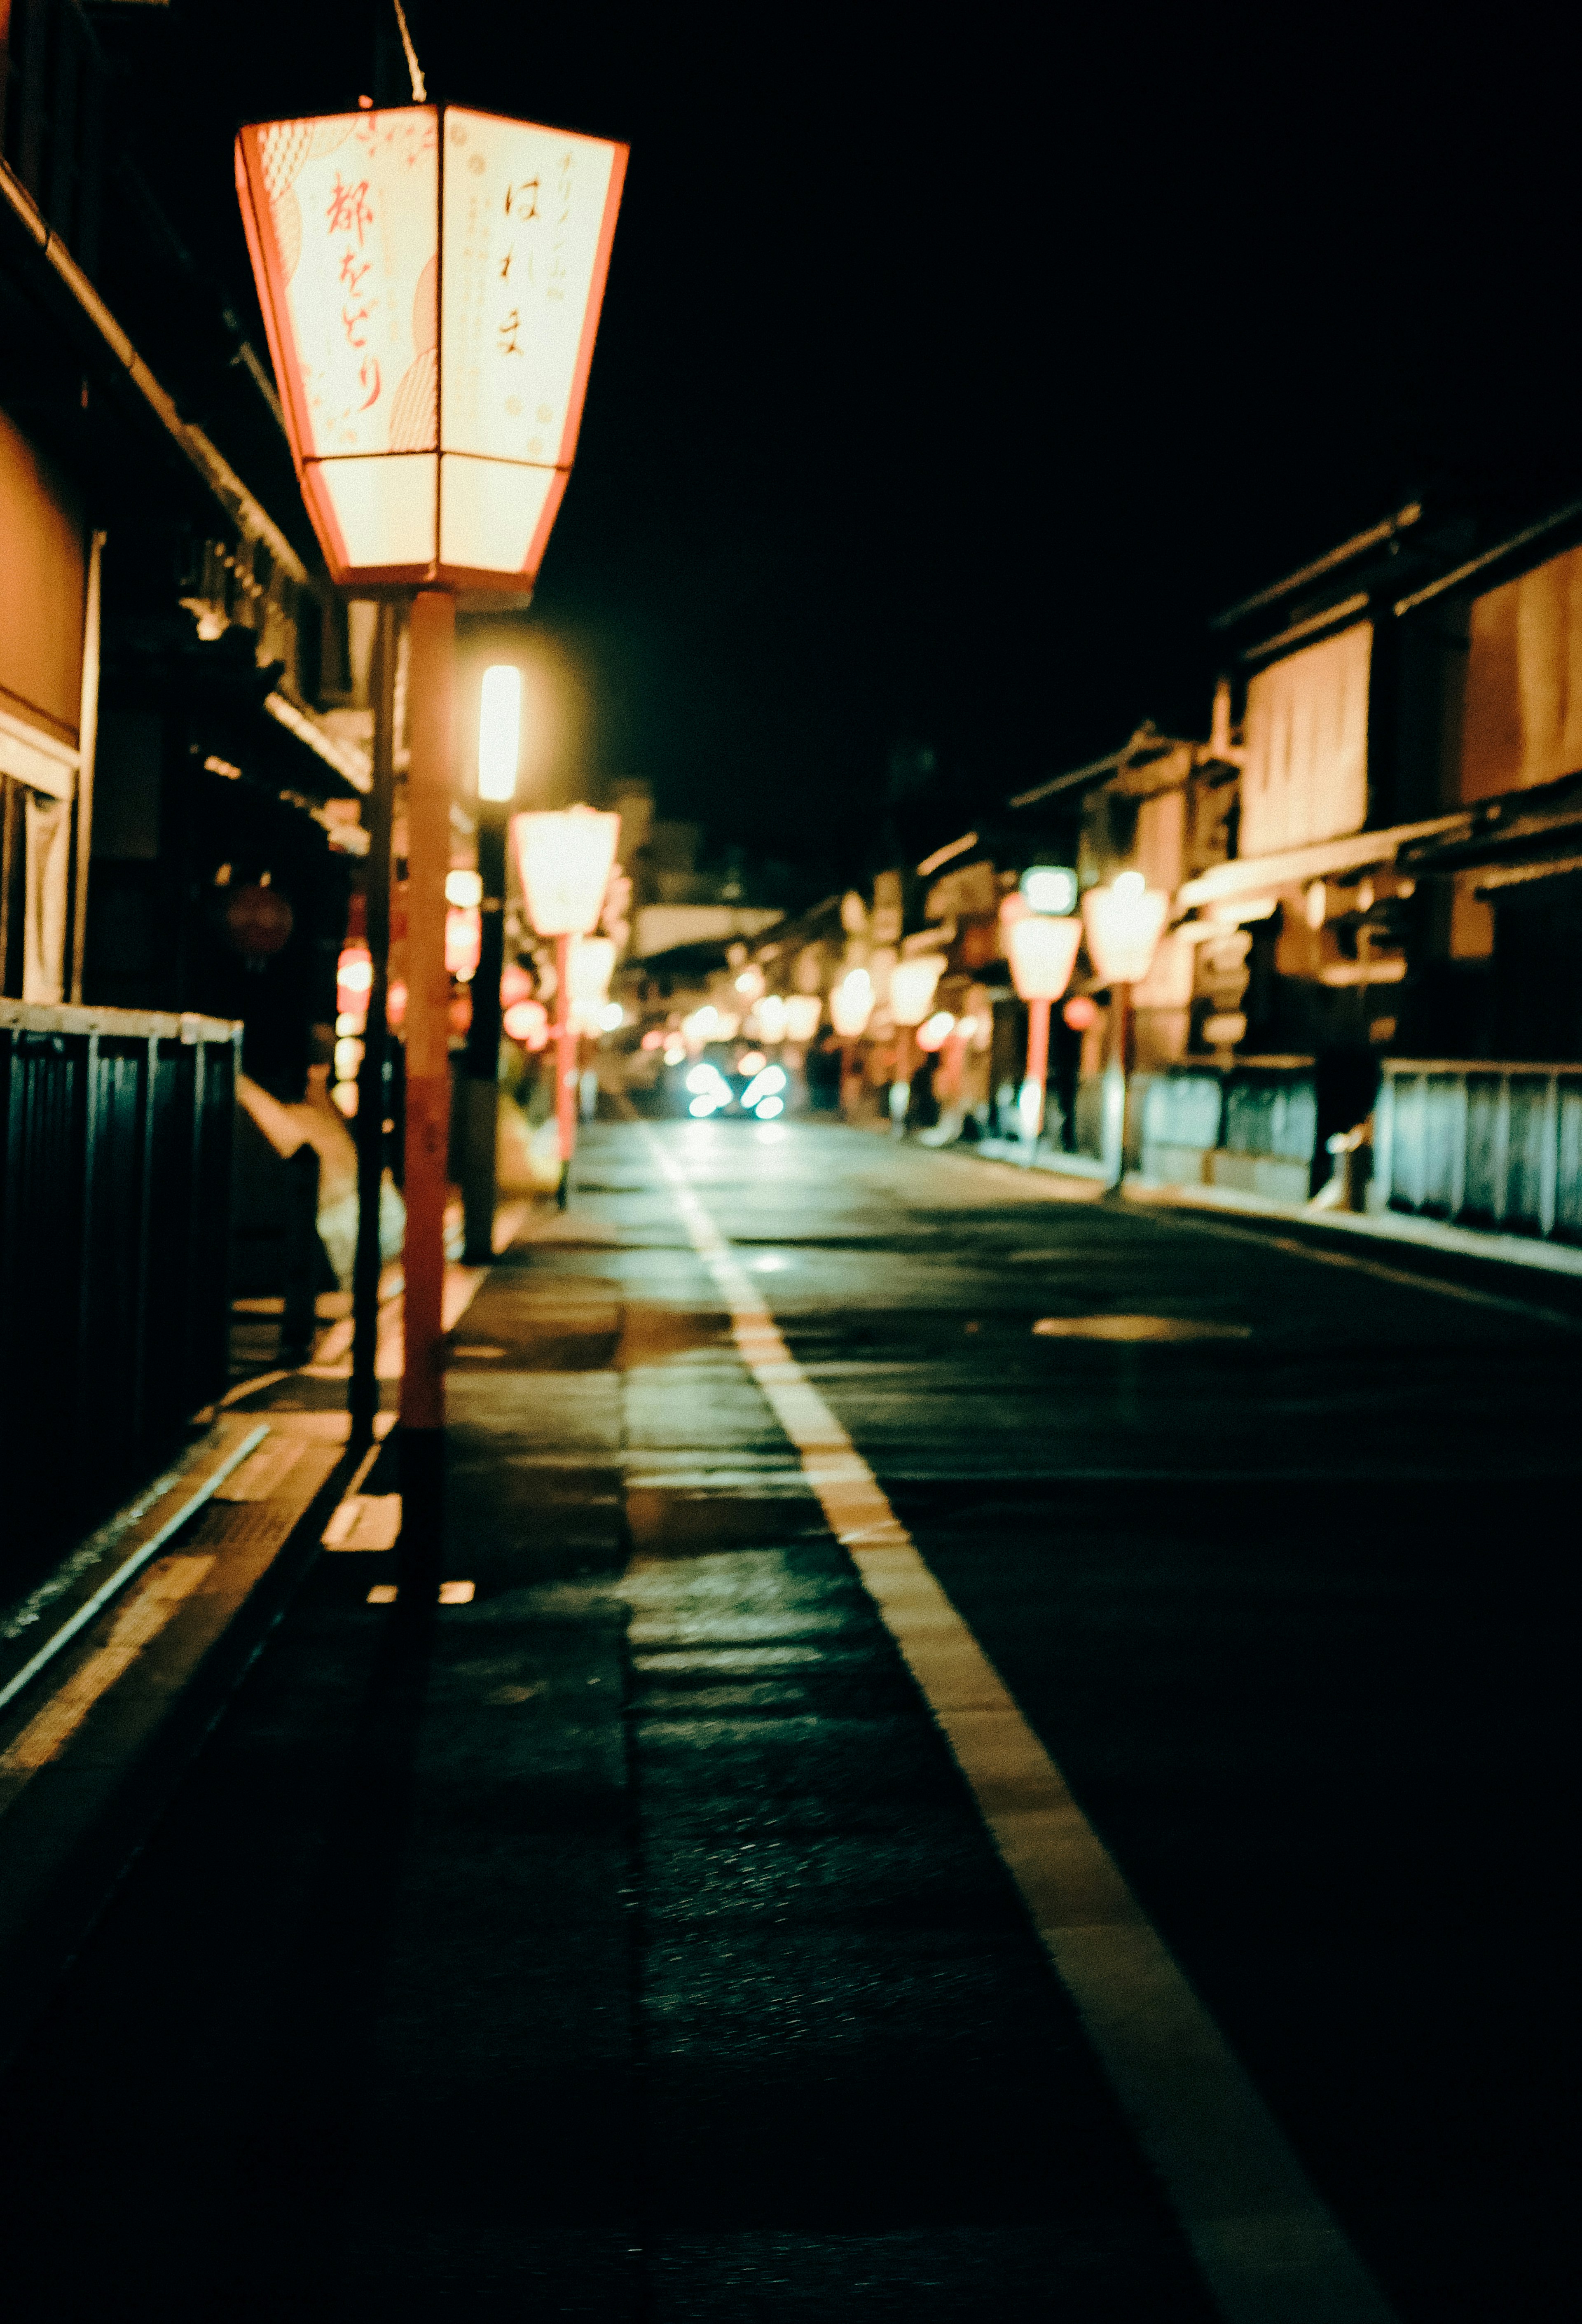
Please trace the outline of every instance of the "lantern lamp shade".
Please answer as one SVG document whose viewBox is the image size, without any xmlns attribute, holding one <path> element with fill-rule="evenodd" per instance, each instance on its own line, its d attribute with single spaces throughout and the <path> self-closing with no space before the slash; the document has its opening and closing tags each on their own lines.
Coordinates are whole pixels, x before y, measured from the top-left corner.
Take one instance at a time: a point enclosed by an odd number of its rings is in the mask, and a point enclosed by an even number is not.
<svg viewBox="0 0 1582 2324">
<path fill-rule="evenodd" d="M 930 1014 L 936 988 L 946 964 L 942 954 L 921 954 L 899 961 L 892 972 L 890 985 L 890 1010 L 895 1024 L 902 1027 L 917 1027 Z"/>
<path fill-rule="evenodd" d="M 765 993 L 758 1001 L 752 1013 L 752 1028 L 761 1040 L 772 1046 L 777 1046 L 785 1040 L 787 1033 L 787 1001 L 783 995 Z"/>
<path fill-rule="evenodd" d="M 621 816 L 579 806 L 564 811 L 527 813 L 512 818 L 510 827 L 529 915 L 540 936 L 586 936 L 597 925 L 614 866 Z"/>
<path fill-rule="evenodd" d="M 1081 942 L 1083 924 L 1079 918 L 1045 917 L 1035 910 L 1006 922 L 1003 932 L 1015 991 L 1021 1000 L 1054 1001 L 1061 997 L 1068 987 Z"/>
<path fill-rule="evenodd" d="M 609 984 L 615 963 L 616 947 L 612 938 L 584 936 L 573 941 L 569 949 L 568 975 L 569 1010 L 573 1025 L 583 1032 L 599 1031 L 599 1015 L 607 1000 Z"/>
<path fill-rule="evenodd" d="M 800 1046 L 811 1042 L 817 1035 L 822 1013 L 822 1003 L 819 995 L 798 993 L 785 997 L 785 1032 L 790 1041 Z"/>
<path fill-rule="evenodd" d="M 1147 977 L 1168 912 L 1168 899 L 1162 892 L 1147 889 L 1141 873 L 1127 872 L 1118 875 L 1111 886 L 1090 889 L 1083 899 L 1083 915 L 1089 954 L 1100 980 L 1106 984 L 1136 984 Z"/>
<path fill-rule="evenodd" d="M 860 1038 L 865 1031 L 874 1001 L 872 981 L 867 969 L 851 970 L 832 991 L 830 996 L 831 1022 L 837 1036 L 843 1040 Z"/>
<path fill-rule="evenodd" d="M 334 580 L 344 586 L 526 593 L 535 576 L 572 464 L 625 168 L 625 146 L 459 107 L 420 106 L 247 125 L 236 142 L 237 192 L 301 491 Z"/>
</svg>

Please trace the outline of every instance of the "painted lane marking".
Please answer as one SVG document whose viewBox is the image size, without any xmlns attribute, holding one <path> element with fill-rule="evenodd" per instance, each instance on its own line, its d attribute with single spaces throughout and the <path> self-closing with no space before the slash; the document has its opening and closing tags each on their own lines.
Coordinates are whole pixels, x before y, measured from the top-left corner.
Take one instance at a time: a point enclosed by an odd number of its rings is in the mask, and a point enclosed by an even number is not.
<svg viewBox="0 0 1582 2324">
<path fill-rule="evenodd" d="M 798 1451 L 833 1533 L 847 1549 L 952 1748 L 997 1848 L 1145 2153 L 1156 2169 L 1226 2324 L 1393 2324 L 1393 2311 L 1309 2180 L 1245 2071 L 1151 1922 L 982 1649 L 930 1570 L 849 1435 L 791 1353 L 766 1303 L 661 1139 L 643 1131 L 693 1241 L 726 1303 L 742 1357 Z"/>
<path fill-rule="evenodd" d="M 1080 1316 L 1040 1318 L 1032 1324 L 1033 1335 L 1125 1342 L 1170 1342 L 1211 1340 L 1238 1340 L 1253 1336 L 1250 1325 L 1142 1314 L 1101 1314 Z"/>
<path fill-rule="evenodd" d="M 117 1614 L 105 1645 L 89 1656 L 18 1734 L 0 1757 L 0 1812 L 10 1805 L 34 1774 L 58 1756 L 104 1694 L 121 1678 L 203 1582 L 216 1563 L 214 1556 L 173 1556 L 155 1564 L 134 1599 Z"/>
</svg>

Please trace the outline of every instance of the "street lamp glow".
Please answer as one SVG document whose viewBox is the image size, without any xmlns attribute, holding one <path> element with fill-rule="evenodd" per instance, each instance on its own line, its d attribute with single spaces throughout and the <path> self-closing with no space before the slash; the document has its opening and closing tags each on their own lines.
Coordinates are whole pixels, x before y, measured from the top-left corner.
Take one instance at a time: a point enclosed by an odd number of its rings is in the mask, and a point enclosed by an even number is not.
<svg viewBox="0 0 1582 2324">
<path fill-rule="evenodd" d="M 585 936 L 570 942 L 567 972 L 573 1028 L 580 1032 L 593 1032 L 602 1029 L 602 1019 L 608 997 L 608 989 L 615 961 L 616 947 L 612 938 L 597 936 Z"/>
<path fill-rule="evenodd" d="M 617 813 L 603 813 L 580 805 L 561 812 L 534 812 L 515 816 L 510 825 L 530 918 L 540 936 L 586 936 L 597 923 L 614 865 L 621 819 Z"/>
<path fill-rule="evenodd" d="M 1088 950 L 1100 980 L 1105 983 L 1132 985 L 1143 982 L 1149 973 L 1168 912 L 1168 899 L 1161 891 L 1148 890 L 1143 873 L 1127 871 L 1117 875 L 1110 886 L 1090 889 L 1083 899 L 1083 914 Z"/>
<path fill-rule="evenodd" d="M 801 1046 L 810 1043 L 817 1035 L 822 1013 L 822 1003 L 819 995 L 798 993 L 785 997 L 785 1036 L 791 1043 Z"/>
<path fill-rule="evenodd" d="M 936 987 L 947 964 L 942 954 L 921 954 L 898 962 L 891 975 L 890 1009 L 896 1026 L 910 1028 L 921 1025 L 931 1011 Z"/>
<path fill-rule="evenodd" d="M 1050 918 L 1035 909 L 1003 924 L 1007 954 L 1016 992 L 1022 1001 L 1051 1002 L 1062 997 L 1069 982 L 1082 938 L 1082 922 L 1075 918 Z"/>
<path fill-rule="evenodd" d="M 480 802 L 507 804 L 514 798 L 519 767 L 521 731 L 522 675 L 514 665 L 492 666 L 484 672 L 480 700 L 478 746 L 477 795 Z"/>
<path fill-rule="evenodd" d="M 859 1039 L 865 1031 L 874 1006 L 873 982 L 866 969 L 851 970 L 831 991 L 829 1005 L 833 1029 L 841 1040 Z"/>
<path fill-rule="evenodd" d="M 291 448 L 308 509 L 336 583 L 385 586 L 531 587 L 572 466 L 627 157 L 624 145 L 462 108 L 422 105 L 245 126 L 235 147 L 238 195 Z"/>
</svg>

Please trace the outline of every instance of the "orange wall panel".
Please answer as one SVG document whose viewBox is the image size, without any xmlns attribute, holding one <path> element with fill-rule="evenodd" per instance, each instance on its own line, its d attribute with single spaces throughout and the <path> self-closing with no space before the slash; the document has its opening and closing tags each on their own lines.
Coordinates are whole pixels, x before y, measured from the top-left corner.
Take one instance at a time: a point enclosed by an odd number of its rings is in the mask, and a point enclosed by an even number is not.
<svg viewBox="0 0 1582 2324">
<path fill-rule="evenodd" d="M 85 562 L 82 512 L 78 495 L 64 475 L 0 412 L 0 703 L 72 744 L 77 741 L 80 691 Z"/>
<path fill-rule="evenodd" d="M 1467 802 L 1582 771 L 1582 548 L 1567 552 L 1474 601 L 1462 734 L 1461 799 Z"/>
</svg>

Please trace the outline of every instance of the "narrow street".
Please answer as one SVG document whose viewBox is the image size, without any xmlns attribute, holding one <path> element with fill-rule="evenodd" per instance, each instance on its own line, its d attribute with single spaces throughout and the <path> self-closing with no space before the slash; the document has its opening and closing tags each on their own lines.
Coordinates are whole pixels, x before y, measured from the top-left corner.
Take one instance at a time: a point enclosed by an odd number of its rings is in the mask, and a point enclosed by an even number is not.
<svg viewBox="0 0 1582 2324">
<path fill-rule="evenodd" d="M 822 1125 L 630 1121 L 587 1131 L 565 1219 L 540 1215 L 493 1269 L 451 1337 L 448 1576 L 474 1589 L 430 1613 L 388 1602 L 393 1554 L 326 1552 L 308 1576 L 0 2088 L 6 2274 L 51 2290 L 48 2313 L 269 2318 L 900 2320 L 1395 2318 L 1422 2324 L 1571 2315 L 1560 2024 L 1575 1972 L 1562 1935 L 1582 1299 L 1559 1277 L 1412 1273 L 1388 1247 L 1304 1244 L 1249 1222 L 1100 1200 L 1093 1185 Z M 288 1379 L 259 1393 L 285 1404 L 338 1385 Z M 365 1489 L 394 1489 L 393 1443 Z"/>
</svg>

